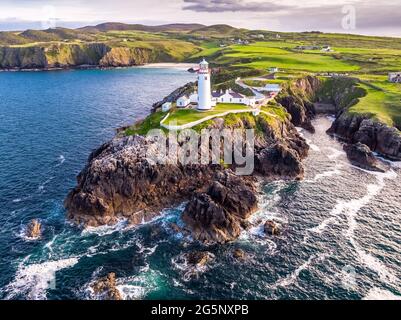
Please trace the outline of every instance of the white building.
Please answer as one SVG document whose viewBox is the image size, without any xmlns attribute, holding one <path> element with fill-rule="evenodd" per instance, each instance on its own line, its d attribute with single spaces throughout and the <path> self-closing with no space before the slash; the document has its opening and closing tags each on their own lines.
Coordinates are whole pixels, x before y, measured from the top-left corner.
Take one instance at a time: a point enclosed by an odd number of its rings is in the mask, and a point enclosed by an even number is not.
<svg viewBox="0 0 401 320">
<path fill-rule="evenodd" d="M 279 72 L 279 68 L 277 67 L 270 67 L 269 70 L 270 71 L 268 72 L 275 73 Z"/>
<path fill-rule="evenodd" d="M 167 102 L 163 104 L 162 107 L 162 112 L 166 112 L 170 110 L 172 108 L 172 104 L 171 102 Z"/>
<path fill-rule="evenodd" d="M 184 96 L 180 97 L 177 101 L 177 107 L 181 108 L 185 108 L 191 103 L 190 99 L 186 96 Z"/>
<path fill-rule="evenodd" d="M 213 105 L 212 103 L 211 86 L 211 74 L 209 69 L 209 65 L 205 59 L 203 59 L 199 66 L 200 66 L 198 73 L 198 110 L 202 110 L 202 111 L 211 109 Z"/>
<path fill-rule="evenodd" d="M 256 105 L 256 98 L 254 97 L 246 97 L 246 96 L 239 93 L 235 92 L 230 89 L 229 90 L 223 91 L 216 91 L 212 93 L 212 99 L 216 101 L 216 103 L 243 104 L 248 106 L 252 106 L 252 107 Z"/>
<path fill-rule="evenodd" d="M 396 83 L 401 83 L 401 72 L 392 72 L 394 73 L 389 73 L 388 78 L 389 82 Z"/>
</svg>

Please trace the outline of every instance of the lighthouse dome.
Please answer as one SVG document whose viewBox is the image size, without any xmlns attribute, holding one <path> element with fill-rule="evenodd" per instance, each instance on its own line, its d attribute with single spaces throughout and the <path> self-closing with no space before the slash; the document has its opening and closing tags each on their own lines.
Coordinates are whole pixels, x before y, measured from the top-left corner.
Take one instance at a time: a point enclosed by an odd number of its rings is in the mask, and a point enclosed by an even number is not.
<svg viewBox="0 0 401 320">
<path fill-rule="evenodd" d="M 208 62 L 204 59 L 200 62 L 200 66 L 208 66 Z"/>
</svg>

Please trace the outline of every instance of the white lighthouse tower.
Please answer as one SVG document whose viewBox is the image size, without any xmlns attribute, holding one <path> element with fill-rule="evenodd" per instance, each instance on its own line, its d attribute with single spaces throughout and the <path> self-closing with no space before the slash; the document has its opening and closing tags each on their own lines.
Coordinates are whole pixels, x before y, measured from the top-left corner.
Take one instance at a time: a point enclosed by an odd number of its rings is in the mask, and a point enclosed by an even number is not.
<svg viewBox="0 0 401 320">
<path fill-rule="evenodd" d="M 211 76 L 208 63 L 204 58 L 200 65 L 199 64 L 200 67 L 198 73 L 198 110 L 209 110 L 212 108 L 211 85 Z"/>
</svg>

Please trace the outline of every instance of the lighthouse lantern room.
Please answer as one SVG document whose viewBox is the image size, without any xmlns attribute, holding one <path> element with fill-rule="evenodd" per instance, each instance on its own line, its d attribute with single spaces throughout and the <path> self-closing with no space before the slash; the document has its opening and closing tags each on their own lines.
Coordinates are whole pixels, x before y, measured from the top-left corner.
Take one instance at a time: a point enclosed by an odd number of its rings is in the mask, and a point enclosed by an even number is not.
<svg viewBox="0 0 401 320">
<path fill-rule="evenodd" d="M 211 76 L 208 63 L 204 58 L 203 61 L 199 64 L 198 78 L 198 110 L 208 110 L 212 109 L 213 104 L 212 106 L 211 83 Z"/>
</svg>

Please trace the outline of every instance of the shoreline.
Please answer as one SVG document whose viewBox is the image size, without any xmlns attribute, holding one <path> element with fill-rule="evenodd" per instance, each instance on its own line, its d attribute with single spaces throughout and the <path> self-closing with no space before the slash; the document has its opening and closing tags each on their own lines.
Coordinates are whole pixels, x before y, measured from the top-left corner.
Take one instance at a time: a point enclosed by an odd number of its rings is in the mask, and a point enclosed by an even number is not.
<svg viewBox="0 0 401 320">
<path fill-rule="evenodd" d="M 9 73 L 18 72 L 52 72 L 59 71 L 82 70 L 103 70 L 126 69 L 132 68 L 155 69 L 170 69 L 183 70 L 187 71 L 197 65 L 196 64 L 186 63 L 167 63 L 161 62 L 163 63 L 152 63 L 141 65 L 124 66 L 120 66 L 112 67 L 114 66 L 106 67 L 95 65 L 86 65 L 74 66 L 60 67 L 38 68 L 16 68 L 0 69 L 0 73 L 3 72 L 11 72 Z"/>
</svg>

